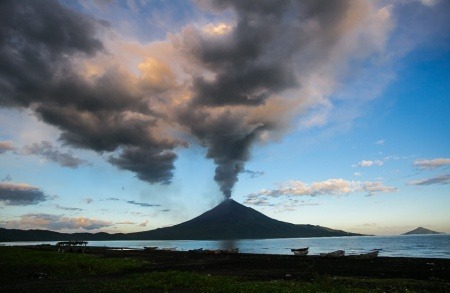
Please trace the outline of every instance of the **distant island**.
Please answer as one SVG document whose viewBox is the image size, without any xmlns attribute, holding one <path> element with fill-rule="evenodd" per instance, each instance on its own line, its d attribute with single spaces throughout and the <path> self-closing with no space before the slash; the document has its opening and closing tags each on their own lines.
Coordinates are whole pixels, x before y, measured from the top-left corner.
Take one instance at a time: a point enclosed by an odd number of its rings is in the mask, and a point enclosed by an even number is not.
<svg viewBox="0 0 450 293">
<path fill-rule="evenodd" d="M 431 230 L 427 229 L 423 227 L 419 227 L 413 230 L 402 234 L 403 235 L 416 235 L 433 234 L 446 234 L 442 232 L 438 232 Z"/>
<path fill-rule="evenodd" d="M 361 235 L 340 230 L 336 230 L 325 227 L 305 224 L 299 225 L 276 220 L 269 217 L 253 209 L 238 203 L 231 199 L 224 201 L 212 209 L 191 220 L 169 227 L 140 232 L 130 233 L 121 233 L 111 234 L 102 232 L 98 233 L 62 233 L 44 230 L 24 230 L 0 228 L 0 242 L 15 241 L 56 241 L 79 240 L 105 241 L 106 240 L 213 240 L 236 239 L 259 239 L 282 238 L 321 237 L 346 236 L 361 236 Z"/>
</svg>

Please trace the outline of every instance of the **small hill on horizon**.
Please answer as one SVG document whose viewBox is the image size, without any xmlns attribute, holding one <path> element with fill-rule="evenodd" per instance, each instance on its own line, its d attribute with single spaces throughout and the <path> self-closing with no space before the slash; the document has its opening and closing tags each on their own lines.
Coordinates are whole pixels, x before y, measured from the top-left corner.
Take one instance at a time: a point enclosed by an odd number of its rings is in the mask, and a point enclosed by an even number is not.
<svg viewBox="0 0 450 293">
<path fill-rule="evenodd" d="M 0 228 L 0 242 L 11 241 L 50 241 L 73 240 L 190 240 L 215 240 L 238 239 L 259 239 L 282 238 L 321 237 L 346 236 L 360 236 L 361 234 L 352 233 L 320 226 L 306 224 L 298 225 L 273 219 L 249 207 L 247 207 L 231 199 L 224 201 L 215 207 L 199 216 L 187 221 L 170 227 L 160 228 L 143 232 L 108 234 L 103 232 L 99 233 L 62 233 L 44 230 L 24 230 Z"/>
<path fill-rule="evenodd" d="M 403 235 L 416 235 L 433 234 L 446 234 L 442 232 L 437 232 L 423 227 L 419 227 L 413 230 L 402 234 Z"/>
</svg>

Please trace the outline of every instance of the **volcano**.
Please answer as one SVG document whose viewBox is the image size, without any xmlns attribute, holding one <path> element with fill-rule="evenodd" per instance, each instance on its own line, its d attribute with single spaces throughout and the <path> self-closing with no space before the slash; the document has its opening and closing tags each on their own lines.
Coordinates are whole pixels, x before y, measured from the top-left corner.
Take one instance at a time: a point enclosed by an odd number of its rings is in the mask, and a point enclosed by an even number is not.
<svg viewBox="0 0 450 293">
<path fill-rule="evenodd" d="M 343 236 L 356 236 L 361 235 L 314 225 L 300 225 L 279 221 L 271 218 L 253 209 L 238 203 L 232 199 L 228 199 L 212 209 L 191 220 L 169 227 L 146 231 L 125 234 L 121 233 L 114 234 L 110 234 L 102 232 L 93 234 L 89 233 L 75 233 L 71 234 L 54 232 L 45 230 L 21 230 L 0 228 L 0 242 L 5 241 L 52 241 L 71 240 L 75 239 L 80 240 L 215 240 L 238 239 L 258 239 L 281 238 L 320 237 Z"/>
<path fill-rule="evenodd" d="M 209 240 L 232 239 L 256 239 L 279 238 L 318 237 L 345 236 L 354 236 L 361 235 L 314 225 L 298 225 L 273 219 L 253 209 L 238 203 L 232 199 L 228 199 L 212 209 L 191 220 L 172 226 L 143 232 L 139 232 L 126 234 L 126 239 L 141 240 Z"/>
</svg>

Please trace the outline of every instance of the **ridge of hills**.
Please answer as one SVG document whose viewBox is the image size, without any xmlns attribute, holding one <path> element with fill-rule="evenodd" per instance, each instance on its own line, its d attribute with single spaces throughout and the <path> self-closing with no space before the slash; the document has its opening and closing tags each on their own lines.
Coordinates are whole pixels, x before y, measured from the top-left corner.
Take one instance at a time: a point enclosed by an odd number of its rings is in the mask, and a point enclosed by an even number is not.
<svg viewBox="0 0 450 293">
<path fill-rule="evenodd" d="M 355 236 L 361 235 L 314 225 L 305 224 L 299 225 L 273 219 L 253 209 L 238 203 L 231 199 L 224 201 L 215 207 L 192 219 L 182 223 L 169 227 L 140 232 L 109 234 L 104 232 L 96 233 L 62 233 L 44 230 L 24 230 L 0 228 L 0 242 L 15 241 L 46 241 L 81 240 L 202 240 L 247 239 L 291 238 L 312 237 Z"/>
</svg>

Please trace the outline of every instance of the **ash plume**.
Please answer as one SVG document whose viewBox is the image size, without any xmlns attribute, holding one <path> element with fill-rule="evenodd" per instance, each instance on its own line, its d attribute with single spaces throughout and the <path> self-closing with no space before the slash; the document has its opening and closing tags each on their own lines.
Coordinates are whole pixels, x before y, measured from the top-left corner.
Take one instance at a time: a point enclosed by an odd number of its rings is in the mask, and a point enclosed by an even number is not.
<svg viewBox="0 0 450 293">
<path fill-rule="evenodd" d="M 301 84 L 302 69 L 311 70 L 330 54 L 336 35 L 330 34 L 320 37 L 320 33 L 327 32 L 338 26 L 345 16 L 350 2 L 346 1 L 220 1 L 198 1 L 203 7 L 217 13 L 230 9 L 234 12 L 236 19 L 234 24 L 222 25 L 228 29 L 221 33 L 210 33 L 191 27 L 186 27 L 176 41 L 176 45 L 189 62 L 200 67 L 200 73 L 192 75 L 192 98 L 182 111 L 180 123 L 188 126 L 191 133 L 208 149 L 206 157 L 212 159 L 217 166 L 214 177 L 225 197 L 230 198 L 233 187 L 238 180 L 238 174 L 244 170 L 245 163 L 250 157 L 251 146 L 256 142 L 261 140 L 261 135 L 270 132 L 284 132 L 292 111 L 289 106 L 295 108 L 308 98 L 300 96 L 297 102 L 290 104 L 285 100 L 278 100 L 283 106 L 277 108 L 269 102 L 286 91 L 300 88 Z M 308 45 L 314 41 L 322 41 L 327 43 L 325 48 L 318 48 L 314 55 L 302 57 L 302 50 L 309 50 Z M 308 23 L 317 23 L 320 30 L 316 32 L 310 31 Z M 259 115 L 257 111 L 273 112 L 270 115 Z"/>
<path fill-rule="evenodd" d="M 107 154 L 108 162 L 120 169 L 135 173 L 138 179 L 151 183 L 170 184 L 173 176 L 177 148 L 187 146 L 186 140 L 193 138 L 207 149 L 206 157 L 214 161 L 216 168 L 214 177 L 225 198 L 229 198 L 240 174 L 245 170 L 245 163 L 250 159 L 252 147 L 257 143 L 278 139 L 288 130 L 294 118 L 313 106 L 330 104 L 327 97 L 332 91 L 340 69 L 346 66 L 351 56 L 366 57 L 383 42 L 376 39 L 386 34 L 387 27 L 363 21 L 365 17 L 376 13 L 370 1 L 330 0 L 281 1 L 275 0 L 196 0 L 199 7 L 219 16 L 231 13 L 224 23 L 212 23 L 205 26 L 193 23 L 185 25 L 178 33 L 174 32 L 165 40 L 143 45 L 124 46 L 123 40 L 114 45 L 107 41 L 114 29 L 107 22 L 79 13 L 54 0 L 40 1 L 21 1 L 5 0 L 0 2 L 0 106 L 31 109 L 43 121 L 59 128 L 63 144 Z M 133 71 L 123 56 L 129 55 L 140 62 Z M 360 50 L 359 41 L 365 39 L 365 45 Z M 345 38 L 354 33 L 357 37 Z"/>
</svg>

